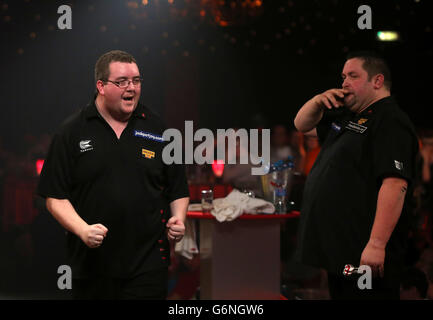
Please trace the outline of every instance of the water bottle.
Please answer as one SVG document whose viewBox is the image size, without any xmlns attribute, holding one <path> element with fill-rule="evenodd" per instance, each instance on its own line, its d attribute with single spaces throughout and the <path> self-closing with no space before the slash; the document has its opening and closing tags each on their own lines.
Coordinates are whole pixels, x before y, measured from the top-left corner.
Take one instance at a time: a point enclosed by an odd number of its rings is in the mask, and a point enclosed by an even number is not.
<svg viewBox="0 0 433 320">
<path fill-rule="evenodd" d="M 275 213 L 278 214 L 282 214 L 287 212 L 286 201 L 285 202 L 286 194 L 286 193 L 284 189 L 282 188 L 276 188 L 274 191 L 274 199 Z"/>
<path fill-rule="evenodd" d="M 286 175 L 286 171 L 283 165 L 282 161 L 275 164 L 276 169 L 273 174 L 274 190 L 273 201 L 275 208 L 275 213 L 278 214 L 286 213 L 286 188 L 287 182 Z"/>
<path fill-rule="evenodd" d="M 280 160 L 274 163 L 266 165 L 266 170 L 268 173 L 264 176 L 262 176 L 262 183 L 264 195 L 266 200 L 270 201 L 274 204 L 275 210 L 275 214 L 281 214 L 287 212 L 287 188 L 289 180 L 290 180 L 291 172 L 294 166 L 292 157 L 289 157 L 285 160 Z"/>
<path fill-rule="evenodd" d="M 274 171 L 272 175 L 274 187 L 273 196 L 273 201 L 275 208 L 275 213 L 280 214 L 287 213 L 287 186 L 289 178 L 289 173 L 293 166 L 293 161 L 291 157 L 288 157 L 285 161 L 281 160 L 277 161 L 274 165 Z"/>
</svg>

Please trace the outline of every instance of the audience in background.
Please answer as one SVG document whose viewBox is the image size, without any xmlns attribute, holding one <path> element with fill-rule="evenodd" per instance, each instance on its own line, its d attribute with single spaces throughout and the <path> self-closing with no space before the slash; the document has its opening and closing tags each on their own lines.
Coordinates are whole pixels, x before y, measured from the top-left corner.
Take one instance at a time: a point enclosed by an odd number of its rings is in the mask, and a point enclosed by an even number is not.
<svg viewBox="0 0 433 320">
<path fill-rule="evenodd" d="M 270 159 L 271 163 L 281 160 L 285 160 L 289 157 L 294 157 L 294 153 L 289 143 L 289 134 L 287 128 L 283 125 L 275 125 L 271 130 L 271 136 Z"/>
<path fill-rule="evenodd" d="M 260 176 L 252 174 L 252 168 L 261 166 L 255 164 L 260 162 L 258 158 L 251 159 L 252 155 L 249 154 L 249 147 L 247 141 L 244 146 L 240 143 L 240 139 L 236 139 L 236 152 L 232 155 L 227 151 L 228 143 L 225 144 L 226 148 L 226 156 L 224 169 L 222 177 L 222 181 L 224 184 L 228 184 L 241 191 L 248 190 L 253 191 L 256 196 L 263 197 Z M 241 163 L 241 159 L 245 158 L 249 162 L 245 164 Z M 258 141 L 262 141 L 260 137 Z M 230 164 L 231 161 L 234 164 Z M 260 156 L 260 149 L 259 154 Z"/>
<path fill-rule="evenodd" d="M 289 136 L 289 144 L 293 152 L 294 160 L 294 166 L 295 172 L 302 174 L 304 173 L 304 169 L 306 156 L 306 152 L 304 144 L 304 135 L 302 132 L 298 131 L 294 129 L 290 131 Z"/>
<path fill-rule="evenodd" d="M 51 242 L 52 236 L 59 238 L 61 233 L 44 213 L 44 204 L 35 199 L 31 199 L 40 214 L 32 219 L 30 224 L 22 225 L 9 222 L 22 220 L 9 220 L 16 212 L 14 206 L 6 205 L 5 190 L 11 187 L 10 181 L 33 181 L 37 180 L 36 167 L 36 160 L 44 158 L 51 139 L 49 135 L 43 134 L 38 136 L 28 135 L 23 137 L 20 148 L 10 151 L 5 149 L 4 140 L 0 136 L 0 262 L 0 274 L 9 275 L 0 287 L 0 291 L 19 285 L 23 288 L 31 285 L 28 278 L 20 278 L 20 274 L 33 268 L 32 274 L 42 275 L 42 270 L 46 269 L 46 262 L 57 263 L 64 258 L 61 254 L 61 240 L 55 248 L 58 254 L 45 254 L 38 249 L 41 242 Z M 433 222 L 433 130 L 425 130 L 419 133 L 420 143 L 420 151 L 417 164 L 419 178 L 415 181 L 413 222 L 410 234 L 407 267 L 401 282 L 401 299 L 433 299 L 433 240 L 432 236 Z M 271 129 L 271 162 L 286 159 L 290 156 L 294 158 L 296 176 L 299 181 L 293 189 L 292 197 L 302 194 L 303 182 L 310 171 L 320 150 L 317 138 L 308 137 L 295 130 L 290 131 L 283 125 L 278 124 Z M 316 297 L 327 297 L 322 293 L 326 285 L 326 279 L 320 271 L 309 270 L 303 271 L 290 264 L 290 255 L 295 245 L 296 223 L 284 225 L 282 229 L 282 243 L 283 281 L 289 297 L 299 296 L 299 290 L 307 292 L 314 298 L 314 290 L 318 290 Z M 260 183 L 256 176 L 251 175 L 251 165 L 225 165 L 223 177 L 217 181 L 212 171 L 211 165 L 194 165 L 187 166 L 189 184 L 198 184 L 229 183 L 240 189 L 252 189 L 260 196 Z M 170 299 L 194 299 L 199 282 L 199 255 L 189 262 L 180 257 L 173 258 L 171 290 Z M 43 288 L 47 279 L 52 282 L 57 274 L 41 276 L 38 286 Z M 236 159 L 238 163 L 241 154 L 247 152 L 237 143 Z"/>
<path fill-rule="evenodd" d="M 304 169 L 303 173 L 307 176 L 312 168 L 317 157 L 320 151 L 320 147 L 318 138 L 313 136 L 307 136 L 304 138 L 305 144 L 306 154 L 305 158 Z"/>
</svg>

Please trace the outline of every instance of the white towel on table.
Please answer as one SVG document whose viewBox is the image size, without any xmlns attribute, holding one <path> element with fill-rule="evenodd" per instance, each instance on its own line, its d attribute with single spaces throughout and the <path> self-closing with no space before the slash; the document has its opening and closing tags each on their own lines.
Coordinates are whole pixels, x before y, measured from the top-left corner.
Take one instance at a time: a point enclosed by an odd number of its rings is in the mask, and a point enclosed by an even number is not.
<svg viewBox="0 0 433 320">
<path fill-rule="evenodd" d="M 189 204 L 188 209 L 188 211 L 198 211 L 198 212 L 202 211 L 202 207 L 201 203 L 195 203 L 193 204 Z"/>
<path fill-rule="evenodd" d="M 261 213 L 265 213 L 270 214 L 274 213 L 275 209 L 273 204 L 262 199 L 256 198 L 252 198 L 236 189 L 233 189 L 231 193 L 227 197 L 219 199 L 215 199 L 213 202 L 213 208 L 210 213 L 213 214 L 219 222 L 227 221 L 231 221 L 235 219 L 244 213 L 254 214 Z"/>
<path fill-rule="evenodd" d="M 185 222 L 185 234 L 181 241 L 177 242 L 175 245 L 175 252 L 183 256 L 188 259 L 192 259 L 194 254 L 198 254 L 199 252 L 196 241 L 196 235 L 194 221 L 191 219 L 187 218 Z"/>
</svg>

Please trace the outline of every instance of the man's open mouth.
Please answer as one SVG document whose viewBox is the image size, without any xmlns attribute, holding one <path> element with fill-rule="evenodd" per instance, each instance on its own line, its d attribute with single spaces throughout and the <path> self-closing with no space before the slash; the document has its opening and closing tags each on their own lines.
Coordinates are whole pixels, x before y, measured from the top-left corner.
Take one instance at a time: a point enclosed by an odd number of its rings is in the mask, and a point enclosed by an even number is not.
<svg viewBox="0 0 433 320">
<path fill-rule="evenodd" d="M 130 97 L 123 97 L 122 99 L 126 101 L 132 101 L 134 97 L 132 96 Z"/>
</svg>

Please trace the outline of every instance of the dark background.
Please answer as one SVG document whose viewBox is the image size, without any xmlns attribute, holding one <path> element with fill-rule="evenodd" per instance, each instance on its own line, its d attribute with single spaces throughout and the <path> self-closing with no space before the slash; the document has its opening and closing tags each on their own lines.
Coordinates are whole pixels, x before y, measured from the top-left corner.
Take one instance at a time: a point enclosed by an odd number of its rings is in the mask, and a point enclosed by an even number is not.
<svg viewBox="0 0 433 320">
<path fill-rule="evenodd" d="M 269 127 L 276 122 L 291 125 L 296 112 L 305 101 L 323 90 L 341 85 L 340 74 L 347 51 L 365 48 L 379 50 L 390 62 L 394 80 L 393 93 L 418 127 L 431 127 L 431 120 L 425 115 L 431 106 L 432 64 L 432 10 L 429 1 L 299 1 L 263 1 L 260 7 L 246 9 L 241 7 L 242 1 L 201 1 L 197 0 L 149 1 L 146 6 L 140 1 L 49 1 L 20 0 L 16 1 L 0 1 L 1 55 L 1 79 L 0 92 L 2 108 L 1 136 L 5 147 L 18 148 L 23 134 L 53 133 L 62 120 L 89 101 L 94 90 L 93 70 L 96 59 L 108 50 L 119 49 L 129 52 L 136 57 L 144 79 L 141 101 L 162 115 L 169 126 L 182 128 L 185 120 L 195 120 L 195 127 L 226 128 L 235 126 L 254 127 L 259 122 Z M 62 3 L 72 6 L 72 30 L 58 30 L 57 25 L 57 9 Z M 357 8 L 363 4 L 371 5 L 373 19 L 373 30 L 359 30 Z M 403 39 L 395 43 L 378 42 L 375 37 L 377 30 L 398 30 Z M 219 15 L 229 25 L 224 27 L 217 22 Z M 231 2 L 238 4 L 231 10 Z"/>
</svg>

